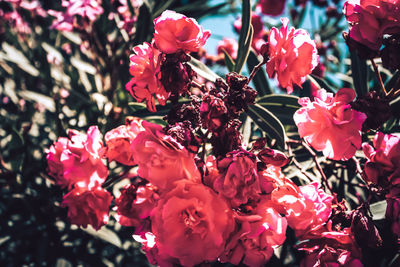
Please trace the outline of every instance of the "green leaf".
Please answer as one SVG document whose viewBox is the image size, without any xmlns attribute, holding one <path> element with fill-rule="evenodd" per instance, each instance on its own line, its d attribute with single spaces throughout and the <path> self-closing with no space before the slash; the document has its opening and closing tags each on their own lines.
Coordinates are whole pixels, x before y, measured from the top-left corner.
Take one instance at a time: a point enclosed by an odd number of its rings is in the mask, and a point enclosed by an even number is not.
<svg viewBox="0 0 400 267">
<path fill-rule="evenodd" d="M 235 63 L 233 59 L 231 57 L 226 51 L 223 47 L 223 50 L 225 63 L 227 67 L 229 72 L 230 72 L 234 71 L 235 67 Z"/>
<path fill-rule="evenodd" d="M 150 10 L 150 8 L 144 3 L 139 9 L 139 13 L 136 26 L 136 31 L 133 44 L 135 45 L 143 43 L 144 41 L 148 41 L 149 37 L 150 37 L 151 27 L 153 26 L 152 17 Z"/>
<path fill-rule="evenodd" d="M 252 39 L 253 32 L 251 24 L 251 7 L 250 0 L 243 0 L 242 11 L 242 25 L 239 37 L 238 48 L 238 54 L 235 67 L 235 72 L 240 73 L 243 67 L 244 63 L 247 58 Z"/>
<path fill-rule="evenodd" d="M 260 68 L 252 80 L 257 91 L 259 96 L 262 96 L 272 94 L 272 92 L 267 79 L 266 76 L 264 69 Z M 261 62 L 258 59 L 256 54 L 251 50 L 247 61 L 247 65 L 250 72 L 256 65 L 257 65 Z"/>
<path fill-rule="evenodd" d="M 385 200 L 371 204 L 370 206 L 370 210 L 372 214 L 372 217 L 374 221 L 385 219 L 385 215 L 386 211 L 387 203 Z"/>
<path fill-rule="evenodd" d="M 259 104 L 250 105 L 247 113 L 253 120 L 271 139 L 275 139 L 278 148 L 283 149 L 285 148 L 285 144 L 286 136 L 284 128 L 282 124 L 276 116 L 271 112 Z"/>
<path fill-rule="evenodd" d="M 191 60 L 188 63 L 194 71 L 198 73 L 199 75 L 208 80 L 213 82 L 217 81 L 215 80 L 222 77 L 219 76 L 205 65 L 205 64 L 198 60 L 192 57 L 191 56 Z"/>
<path fill-rule="evenodd" d="M 312 74 L 311 74 L 306 77 L 314 84 L 314 85 L 318 87 L 318 89 L 324 89 L 329 92 L 335 93 L 339 90 L 338 89 L 328 84 L 324 79 Z"/>
<path fill-rule="evenodd" d="M 10 161 L 11 169 L 15 172 L 19 172 L 21 169 L 24 159 L 23 152 L 24 144 L 24 140 L 20 133 L 14 128 L 12 128 L 11 139 L 11 140 L 8 145 L 8 147 L 10 154 Z"/>
<path fill-rule="evenodd" d="M 400 96 L 397 97 L 397 98 L 393 100 L 389 103 L 392 110 L 392 113 L 395 118 L 400 118 Z"/>
<path fill-rule="evenodd" d="M 353 84 L 356 91 L 358 97 L 365 95 L 369 91 L 368 86 L 368 68 L 365 60 L 360 58 L 355 51 L 350 51 L 351 65 Z"/>
<path fill-rule="evenodd" d="M 166 0 L 168 1 L 163 1 L 162 5 L 161 6 L 156 8 L 156 10 L 153 10 L 153 19 L 154 19 L 161 15 L 161 13 L 167 9 L 175 0 Z M 127 1 L 130 2 L 129 0 Z"/>
<path fill-rule="evenodd" d="M 400 71 L 398 71 L 385 83 L 385 87 L 387 91 L 389 91 L 393 88 L 400 77 Z"/>
<path fill-rule="evenodd" d="M 293 114 L 301 107 L 298 103 L 298 97 L 291 95 L 266 95 L 255 102 L 265 108 L 271 112 L 285 125 L 294 125 Z"/>
</svg>

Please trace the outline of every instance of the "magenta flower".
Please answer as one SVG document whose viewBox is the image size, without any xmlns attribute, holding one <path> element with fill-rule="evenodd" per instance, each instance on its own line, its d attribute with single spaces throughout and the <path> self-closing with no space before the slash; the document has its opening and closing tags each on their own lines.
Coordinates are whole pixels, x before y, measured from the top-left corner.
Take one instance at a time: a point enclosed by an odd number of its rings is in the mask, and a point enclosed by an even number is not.
<svg viewBox="0 0 400 267">
<path fill-rule="evenodd" d="M 99 230 L 103 225 L 107 224 L 108 220 L 109 207 L 113 198 L 109 192 L 100 187 L 95 188 L 88 190 L 86 188 L 76 187 L 74 189 L 64 196 L 62 204 L 63 207 L 68 207 L 68 216 L 71 222 L 79 226 L 87 227 L 87 225 L 91 225 L 94 229 Z"/>
<path fill-rule="evenodd" d="M 76 185 L 80 187 L 89 188 L 95 187 L 103 183 L 108 175 L 108 169 L 102 161 L 104 150 L 100 132 L 97 126 L 93 126 L 88 129 L 87 136 L 74 130 L 68 130 L 69 139 L 61 137 L 50 148 L 47 155 L 48 165 L 48 173 L 55 178 L 57 184 L 63 187 L 71 188 Z"/>
<path fill-rule="evenodd" d="M 312 103 L 308 97 L 301 98 L 298 103 L 303 106 L 294 115 L 294 120 L 298 128 L 300 136 L 306 140 L 312 147 L 318 151 L 323 151 L 323 154 L 328 158 L 336 160 L 346 160 L 352 157 L 361 145 L 361 127 L 366 118 L 365 114 L 351 109 L 350 103 L 355 97 L 355 93 L 353 89 L 347 88 L 341 88 L 334 97 L 332 93 L 328 93 L 323 89 L 319 90 Z"/>
<path fill-rule="evenodd" d="M 157 47 L 160 50 L 164 53 L 169 54 L 175 53 L 179 51 L 190 52 L 197 52 L 205 43 L 212 33 L 207 30 L 204 31 L 202 27 L 198 24 L 196 20 L 192 18 L 188 18 L 184 15 L 168 10 L 162 13 L 160 17 L 156 18 L 154 21 L 155 27 L 154 40 Z"/>
<path fill-rule="evenodd" d="M 315 42 L 310 37 L 307 31 L 300 29 L 288 28 L 289 19 L 283 17 L 281 20 L 283 24 L 282 28 L 279 30 L 275 27 L 271 29 L 269 36 L 269 55 L 270 59 L 267 63 L 267 72 L 270 78 L 277 77 L 279 83 L 281 87 L 286 88 L 289 94 L 293 92 L 293 84 L 297 84 L 299 86 L 306 80 L 306 76 L 311 73 L 314 68 L 318 65 L 318 56 Z"/>
<path fill-rule="evenodd" d="M 133 53 L 130 57 L 131 64 L 130 69 L 130 74 L 134 77 L 126 84 L 126 88 L 133 97 L 139 102 L 146 101 L 147 108 L 152 112 L 156 111 L 154 96 L 154 94 L 161 105 L 164 105 L 169 95 L 159 81 L 161 59 L 160 58 L 160 51 L 158 50 L 148 43 L 144 43 L 133 48 L 134 55 Z"/>
<path fill-rule="evenodd" d="M 396 0 L 349 0 L 344 4 L 343 11 L 350 26 L 349 37 L 373 50 L 379 50 L 382 44 L 383 36 L 385 34 L 396 34 L 400 32 L 400 2 Z"/>
</svg>

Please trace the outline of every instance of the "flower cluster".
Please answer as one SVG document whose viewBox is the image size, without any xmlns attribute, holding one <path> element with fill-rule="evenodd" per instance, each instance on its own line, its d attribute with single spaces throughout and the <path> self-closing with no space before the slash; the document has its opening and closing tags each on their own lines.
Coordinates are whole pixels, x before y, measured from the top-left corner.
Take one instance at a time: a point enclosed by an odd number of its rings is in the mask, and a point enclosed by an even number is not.
<svg viewBox="0 0 400 267">
<path fill-rule="evenodd" d="M 323 89 L 318 91 L 312 102 L 308 97 L 299 99 L 299 104 L 304 106 L 295 112 L 294 119 L 299 131 L 300 136 L 304 138 L 310 145 L 318 151 L 322 151 L 326 157 L 336 160 L 346 160 L 354 156 L 356 150 L 361 147 L 361 128 L 366 118 L 365 114 L 351 109 L 350 104 L 355 97 L 355 93 L 353 89 L 347 88 L 341 88 L 334 97 L 332 93 L 328 93 Z"/>
<path fill-rule="evenodd" d="M 291 140 L 283 136 L 282 148 L 294 143 L 308 151 L 322 180 L 307 175 L 289 146 L 290 157 L 275 148 L 276 140 L 257 136 L 259 130 L 267 127 L 286 131 L 277 118 L 269 113 L 269 95 L 257 103 L 257 91 L 250 87 L 250 83 L 262 65 L 266 64 L 266 72 L 270 78 L 276 77 L 281 88 L 286 88 L 289 95 L 295 86 L 302 86 L 314 69 L 322 76 L 324 71 L 317 52 L 325 50 L 322 41 L 315 42 L 305 30 L 289 27 L 289 19 L 281 18 L 282 28 L 265 31 L 262 18 L 254 13 L 250 19 L 254 30 L 253 43 L 248 42 L 263 60 L 253 68 L 249 77 L 232 72 L 203 84 L 191 64 L 192 56 L 199 55 L 211 33 L 200 26 L 195 19 L 167 10 L 154 20 L 154 35 L 152 41 L 134 46 L 130 58 L 130 80 L 124 87 L 139 102 L 145 101 L 148 111 L 157 112 L 157 104 L 164 106 L 169 100 L 171 107 L 164 118 L 165 127 L 134 117 L 128 117 L 125 124 L 109 130 L 104 136 L 104 143 L 98 126 L 91 126 L 85 135 L 74 130 L 68 130 L 68 137 L 60 137 L 47 151 L 48 173 L 59 186 L 69 191 L 64 197 L 62 206 L 68 208 L 68 217 L 72 223 L 84 227 L 90 225 L 97 230 L 108 223 L 110 208 L 120 225 L 134 228 L 133 238 L 140 243 L 150 263 L 161 266 L 195 266 L 217 262 L 251 266 L 264 266 L 274 256 L 274 250 L 284 244 L 289 236 L 298 241 L 296 248 L 306 253 L 299 266 L 364 266 L 361 262 L 363 252 L 381 247 L 383 242 L 372 218 L 368 200 L 350 212 L 344 196 L 338 197 L 319 160 L 319 152 L 331 160 L 324 163 L 334 174 L 338 165 L 347 167 L 354 163 L 354 176 L 357 171 L 367 184 L 362 187 L 375 192 L 387 201 L 386 218 L 391 224 L 393 233 L 400 238 L 400 137 L 377 132 L 372 145 L 363 142 L 362 133 L 380 127 L 390 116 L 390 100 L 397 94 L 394 89 L 381 95 L 374 91 L 357 98 L 354 88 L 341 88 L 336 93 L 317 88 L 312 77 L 310 97 L 299 98 L 298 103 L 301 107 L 291 113 L 298 131 Z M 398 12 L 398 1 L 346 1 L 345 14 L 351 25 L 349 38 L 373 50 L 379 51 L 385 34 L 397 34 Z M 76 14 L 92 22 L 103 10 L 95 1 L 62 1 L 70 17 L 61 20 L 72 24 Z M 233 39 L 223 39 L 218 46 L 218 61 L 228 53 L 238 65 L 238 44 Z M 257 11 L 269 15 L 280 15 L 283 11 L 286 1 L 258 1 Z M 287 175 L 284 168 L 292 162 L 309 181 L 299 182 L 300 175 Z M 114 196 L 107 189 L 122 178 L 126 185 Z M 366 158 L 363 168 L 354 156 L 361 145 Z M 245 111 L 257 127 L 250 123 L 250 130 L 241 128 Z M 126 17 L 127 7 L 126 1 L 119 1 L 118 14 Z M 256 106 L 271 118 L 264 118 L 253 112 Z M 276 95 L 272 98 L 291 100 L 295 97 Z M 242 26 L 239 20 L 234 25 L 238 33 Z M 318 6 L 327 6 L 326 1 L 315 1 Z M 387 110 L 388 114 L 374 114 L 376 110 Z M 253 135 L 244 142 L 242 134 Z M 183 96 L 187 97 L 187 102 L 177 101 Z M 367 22 L 377 27 L 364 28 Z M 295 1 L 301 6 L 307 1 Z M 353 157 L 354 162 L 345 162 Z"/>
<path fill-rule="evenodd" d="M 62 6 L 66 8 L 65 12 L 50 10 L 48 12 L 49 15 L 56 17 L 56 19 L 53 23 L 51 27 L 61 31 L 72 31 L 76 27 L 83 27 L 94 21 L 98 16 L 102 14 L 104 10 L 101 6 L 100 1 L 96 0 L 62 0 Z M 81 20 L 78 23 L 77 19 Z"/>
</svg>

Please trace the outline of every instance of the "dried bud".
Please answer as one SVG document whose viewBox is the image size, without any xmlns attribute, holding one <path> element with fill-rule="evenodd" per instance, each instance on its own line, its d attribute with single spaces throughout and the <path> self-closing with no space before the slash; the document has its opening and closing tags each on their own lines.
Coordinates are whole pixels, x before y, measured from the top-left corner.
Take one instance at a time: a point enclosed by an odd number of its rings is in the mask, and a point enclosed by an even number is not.
<svg viewBox="0 0 400 267">
<path fill-rule="evenodd" d="M 378 51 L 373 50 L 362 44 L 350 38 L 350 36 L 347 32 L 343 32 L 343 36 L 350 50 L 356 50 L 358 55 L 362 58 L 364 59 L 368 59 L 375 58 L 378 56 Z"/>
<path fill-rule="evenodd" d="M 168 124 L 172 125 L 176 123 L 187 121 L 191 122 L 193 128 L 197 128 L 200 124 L 200 110 L 201 100 L 199 97 L 195 96 L 191 96 L 192 100 L 191 102 L 186 104 L 174 105 L 170 110 L 168 114 L 164 118 L 168 123 Z"/>
<path fill-rule="evenodd" d="M 288 157 L 283 153 L 281 151 L 275 150 L 268 148 L 264 148 L 264 149 L 260 151 L 257 155 L 258 158 L 265 164 L 269 164 L 273 165 L 277 167 L 281 167 L 287 164 L 289 161 Z"/>
<path fill-rule="evenodd" d="M 166 134 L 173 137 L 174 139 L 182 145 L 189 151 L 196 154 L 198 151 L 201 144 L 201 139 L 198 137 L 194 135 L 194 131 L 192 127 L 192 125 L 190 121 L 183 121 L 185 122 L 180 122 L 173 125 L 169 125 L 167 129 L 166 130 Z"/>
<path fill-rule="evenodd" d="M 362 128 L 363 131 L 367 131 L 371 129 L 377 129 L 385 122 L 390 118 L 392 114 L 388 99 L 377 91 L 371 91 L 366 94 L 360 97 L 354 102 L 351 103 L 352 108 L 356 110 L 364 113 L 367 115 L 367 119 L 364 122 Z"/>
<path fill-rule="evenodd" d="M 229 73 L 225 76 L 229 87 L 226 98 L 224 100 L 229 111 L 234 118 L 238 116 L 242 112 L 248 110 L 248 105 L 253 104 L 257 95 L 257 92 L 247 85 L 248 81 L 247 77 L 240 75 L 236 73 Z"/>
<path fill-rule="evenodd" d="M 269 45 L 270 44 L 266 43 L 262 45 L 260 49 L 260 53 L 263 57 L 263 63 L 266 63 L 269 59 L 270 58 L 269 55 Z"/>
<path fill-rule="evenodd" d="M 381 52 L 382 62 L 383 66 L 386 68 L 393 70 L 400 69 L 400 53 L 399 55 L 400 47 L 400 36 L 396 36 L 398 37 L 392 37 L 384 41 L 385 46 Z"/>
<path fill-rule="evenodd" d="M 240 121 L 236 120 L 233 120 L 224 128 L 219 132 L 214 132 L 214 133 L 210 140 L 213 147 L 213 153 L 216 157 L 221 156 L 225 156 L 229 152 L 239 149 L 241 146 L 241 135 L 238 129 L 240 126 Z"/>
<path fill-rule="evenodd" d="M 341 15 L 338 11 L 337 7 L 335 6 L 330 6 L 326 8 L 326 14 L 328 18 L 335 18 L 340 16 Z"/>
<path fill-rule="evenodd" d="M 381 247 L 383 242 L 377 229 L 373 223 L 372 218 L 368 215 L 365 207 L 363 206 L 353 212 L 352 217 L 351 231 L 354 233 L 354 236 L 358 245 L 363 248 L 364 247 L 375 249 Z"/>
<path fill-rule="evenodd" d="M 200 114 L 202 122 L 202 126 L 207 129 L 213 132 L 218 131 L 225 126 L 228 121 L 228 110 L 223 100 L 220 98 L 213 95 L 206 95 L 203 97 L 203 101 L 200 107 Z"/>
<path fill-rule="evenodd" d="M 256 140 L 253 145 L 252 150 L 260 150 L 264 148 L 267 142 L 267 138 L 260 138 Z"/>
<path fill-rule="evenodd" d="M 197 75 L 186 62 L 190 60 L 189 56 L 182 52 L 179 52 L 175 54 L 168 54 L 163 58 L 160 69 L 161 73 L 160 81 L 164 87 L 166 91 L 171 93 L 170 97 L 169 97 L 172 102 L 177 102 L 179 96 L 186 94 L 190 86 L 192 79 Z"/>
</svg>

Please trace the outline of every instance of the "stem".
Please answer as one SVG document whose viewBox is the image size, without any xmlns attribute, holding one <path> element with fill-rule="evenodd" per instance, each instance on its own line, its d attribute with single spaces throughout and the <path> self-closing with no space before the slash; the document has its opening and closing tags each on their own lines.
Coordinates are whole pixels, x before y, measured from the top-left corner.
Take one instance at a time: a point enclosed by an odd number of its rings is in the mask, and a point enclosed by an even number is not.
<svg viewBox="0 0 400 267">
<path fill-rule="evenodd" d="M 388 94 L 384 86 L 383 81 L 377 66 L 373 59 L 371 58 L 370 60 L 372 65 L 374 69 L 374 71 L 378 79 L 379 84 L 382 91 L 382 93 L 383 91 L 386 97 Z"/>
<path fill-rule="evenodd" d="M 322 179 L 322 180 L 332 195 L 334 194 L 333 190 L 329 183 L 325 174 L 319 162 L 316 154 L 311 147 L 310 147 L 303 141 L 302 140 L 302 145 L 308 150 L 311 155 L 312 156 L 317 168 L 321 175 Z"/>
<path fill-rule="evenodd" d="M 287 142 L 288 146 L 288 148 L 289 156 L 293 156 L 292 161 L 294 164 L 305 177 L 311 182 L 313 182 L 313 178 L 309 176 L 309 174 L 305 171 L 304 170 L 300 163 L 297 160 L 293 155 L 292 149 L 290 145 L 290 142 Z"/>
<path fill-rule="evenodd" d="M 132 168 L 130 168 L 124 171 L 120 174 L 110 178 L 111 179 L 106 180 L 102 185 L 103 188 L 107 188 L 114 184 L 117 180 L 118 181 L 128 174 Z"/>
<path fill-rule="evenodd" d="M 253 68 L 253 69 L 249 77 L 247 84 L 251 83 L 250 82 L 254 77 L 258 71 L 265 62 L 263 61 L 261 62 Z"/>
<path fill-rule="evenodd" d="M 359 160 L 354 156 L 353 155 L 352 159 L 354 162 L 356 166 L 356 171 L 358 174 L 362 174 L 363 171 L 362 170 Z"/>
</svg>

